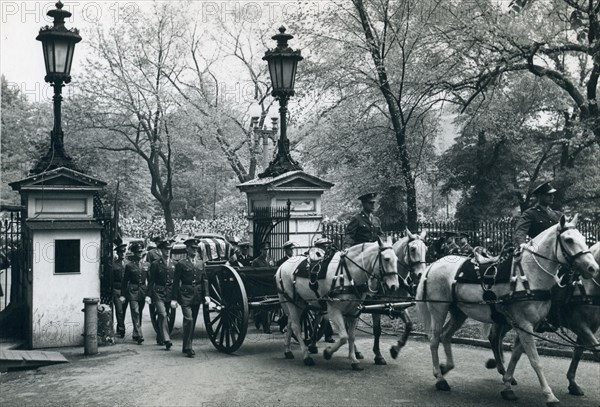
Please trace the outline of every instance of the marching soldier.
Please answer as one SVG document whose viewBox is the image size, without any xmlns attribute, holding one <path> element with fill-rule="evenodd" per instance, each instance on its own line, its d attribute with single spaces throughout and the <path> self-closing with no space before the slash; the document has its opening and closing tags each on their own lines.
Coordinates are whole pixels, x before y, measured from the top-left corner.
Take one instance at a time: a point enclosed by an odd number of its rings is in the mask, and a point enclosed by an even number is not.
<svg viewBox="0 0 600 407">
<path fill-rule="evenodd" d="M 524 211 L 517 222 L 513 236 L 513 241 L 518 251 L 521 245 L 527 242 L 527 236 L 532 239 L 541 233 L 545 230 L 559 222 L 562 215 L 561 212 L 553 210 L 550 206 L 554 201 L 554 193 L 557 191 L 551 186 L 550 182 L 545 182 L 534 189 L 533 193 L 537 199 L 536 205 Z"/>
<path fill-rule="evenodd" d="M 383 234 L 380 220 L 377 216 L 373 215 L 377 193 L 367 193 L 358 198 L 362 204 L 362 208 L 361 212 L 355 215 L 351 220 L 347 227 L 344 242 L 344 249 L 360 243 L 375 242 Z"/>
<path fill-rule="evenodd" d="M 120 338 L 124 338 L 125 334 L 125 315 L 128 304 L 127 298 L 121 302 L 121 287 L 125 266 L 125 262 L 124 257 L 127 244 L 118 241 L 114 241 L 117 245 L 114 250 L 115 250 L 117 258 L 113 260 L 111 265 L 112 283 L 111 291 L 117 323 L 117 334 Z"/>
<path fill-rule="evenodd" d="M 174 262 L 170 258 L 171 243 L 165 240 L 157 242 L 157 247 L 161 252 L 161 258 L 153 262 L 150 267 L 148 289 L 153 303 L 156 308 L 158 319 L 157 344 L 161 345 L 165 344 L 166 350 L 170 350 L 172 343 L 170 339 L 167 314 L 168 315 L 167 305 L 170 307 L 172 286 L 174 276 L 175 266 Z"/>
<path fill-rule="evenodd" d="M 176 307 L 178 302 L 181 306 L 184 320 L 183 323 L 183 352 L 188 357 L 192 358 L 196 355 L 192 346 L 196 321 L 199 311 L 200 306 L 203 301 L 209 306 L 211 305 L 206 279 L 205 268 L 203 261 L 197 257 L 198 249 L 198 241 L 194 238 L 190 238 L 185 241 L 187 257 L 176 264 L 173 282 L 173 294 L 171 302 L 171 307 Z"/>
<path fill-rule="evenodd" d="M 138 243 L 133 243 L 130 248 L 132 255 L 132 260 L 126 264 L 121 285 L 121 295 L 120 299 L 123 303 L 126 298 L 129 302 L 131 315 L 133 326 L 133 339 L 140 345 L 144 340 L 141 328 L 141 316 L 144 308 L 147 291 L 146 280 L 147 282 L 147 273 L 141 263 L 143 250 L 143 246 Z"/>
</svg>

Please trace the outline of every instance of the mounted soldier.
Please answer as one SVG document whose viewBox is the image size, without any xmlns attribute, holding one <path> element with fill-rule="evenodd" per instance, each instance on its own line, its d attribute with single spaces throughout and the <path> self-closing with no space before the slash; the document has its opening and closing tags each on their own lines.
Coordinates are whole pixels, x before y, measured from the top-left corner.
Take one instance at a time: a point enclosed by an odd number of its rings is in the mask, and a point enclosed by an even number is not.
<svg viewBox="0 0 600 407">
<path fill-rule="evenodd" d="M 550 206 L 554 201 L 554 195 L 556 191 L 549 182 L 545 182 L 534 188 L 533 193 L 537 200 L 536 205 L 524 211 L 521 215 L 516 224 L 513 236 L 513 241 L 517 250 L 530 239 L 526 237 L 533 239 L 545 230 L 558 223 L 563 213 L 553 210 Z"/>
<path fill-rule="evenodd" d="M 296 245 L 293 241 L 288 241 L 284 243 L 282 247 L 284 251 L 284 257 L 283 257 L 275 263 L 277 267 L 281 266 L 284 262 L 293 257 L 294 257 L 294 249 Z"/>
<path fill-rule="evenodd" d="M 377 193 L 368 193 L 358 197 L 362 205 L 362 210 L 351 219 L 347 227 L 344 242 L 344 248 L 348 248 L 357 244 L 377 241 L 378 237 L 382 236 L 381 222 L 379 218 L 373 214 L 376 202 Z"/>
<path fill-rule="evenodd" d="M 444 256 L 453 255 L 458 255 L 460 251 L 460 250 L 459 246 L 455 243 L 455 237 L 457 236 L 457 232 L 447 231 L 445 232 L 444 233 L 445 237 L 445 241 L 443 245 L 443 254 Z"/>
<path fill-rule="evenodd" d="M 457 244 L 459 252 L 461 255 L 468 256 L 472 254 L 473 248 L 468 242 L 468 234 L 466 233 L 459 233 L 458 236 L 458 240 Z"/>
</svg>

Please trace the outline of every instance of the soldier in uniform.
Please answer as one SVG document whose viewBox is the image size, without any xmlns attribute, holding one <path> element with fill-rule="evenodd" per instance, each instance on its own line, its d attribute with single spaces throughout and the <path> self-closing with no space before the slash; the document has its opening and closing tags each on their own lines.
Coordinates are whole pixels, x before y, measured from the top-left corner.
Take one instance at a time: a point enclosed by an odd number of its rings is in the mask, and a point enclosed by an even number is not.
<svg viewBox="0 0 600 407">
<path fill-rule="evenodd" d="M 281 266 L 284 263 L 290 258 L 294 256 L 294 249 L 296 245 L 293 241 L 288 241 L 283 244 L 284 253 L 284 257 L 283 257 L 275 263 L 277 267 Z"/>
<path fill-rule="evenodd" d="M 471 254 L 473 250 L 472 246 L 468 243 L 468 234 L 464 233 L 460 233 L 458 236 L 458 240 L 457 244 L 458 248 L 460 254 L 463 255 L 467 256 Z"/>
<path fill-rule="evenodd" d="M 161 241 L 161 239 L 159 238 L 153 238 L 152 240 L 148 242 L 147 248 L 146 261 L 147 263 L 151 264 L 155 261 L 161 258 L 162 256 L 160 248 L 158 248 L 157 243 Z"/>
<path fill-rule="evenodd" d="M 141 263 L 143 250 L 143 245 L 136 243 L 131 245 L 132 260 L 126 264 L 121 285 L 121 295 L 120 299 L 123 303 L 126 298 L 129 302 L 131 315 L 133 326 L 133 339 L 140 345 L 144 340 L 141 328 L 141 316 L 144 308 L 147 291 L 146 280 L 147 282 L 147 273 L 144 269 Z"/>
<path fill-rule="evenodd" d="M 373 215 L 377 193 L 367 193 L 358 198 L 362 204 L 362 208 L 361 212 L 355 215 L 351 220 L 347 227 L 344 242 L 344 248 L 347 248 L 357 244 L 377 241 L 378 237 L 382 236 L 381 222 L 377 216 Z"/>
<path fill-rule="evenodd" d="M 554 201 L 554 193 L 557 191 L 551 186 L 550 182 L 545 182 L 534 189 L 533 193 L 537 199 L 536 205 L 524 211 L 521 215 L 516 224 L 513 236 L 513 242 L 518 251 L 521 245 L 527 242 L 527 237 L 532 239 L 550 227 L 558 223 L 563 213 L 553 210 L 550 206 Z"/>
<path fill-rule="evenodd" d="M 205 266 L 202 260 L 197 256 L 198 250 L 198 240 L 194 238 L 190 238 L 185 241 L 187 257 L 176 264 L 174 273 L 171 306 L 176 307 L 178 302 L 181 306 L 184 320 L 183 323 L 183 352 L 188 357 L 192 358 L 196 355 L 193 346 L 193 339 L 196 322 L 200 306 L 203 302 L 203 297 L 205 304 L 210 305 L 210 298 L 208 295 L 208 288 L 206 280 Z"/>
<path fill-rule="evenodd" d="M 120 338 L 124 338 L 125 334 L 125 315 L 128 304 L 127 298 L 125 301 L 121 301 L 121 287 L 125 266 L 125 262 L 124 257 L 127 245 L 127 244 L 117 241 L 116 244 L 115 250 L 117 258 L 111 263 L 112 283 L 111 291 L 117 323 L 117 334 Z"/>
<path fill-rule="evenodd" d="M 243 241 L 238 244 L 239 250 L 235 253 L 233 257 L 230 261 L 233 266 L 243 267 L 247 267 L 251 266 L 252 259 L 248 252 L 249 252 L 250 242 L 246 241 Z"/>
<path fill-rule="evenodd" d="M 271 267 L 275 266 L 275 262 L 270 255 L 270 242 L 266 241 L 261 246 L 260 253 L 258 257 L 254 259 L 251 263 L 252 267 Z M 267 311 L 255 310 L 254 315 L 255 325 L 258 330 L 262 324 L 263 328 L 263 333 L 270 334 L 272 333 L 270 327 L 271 317 L 271 313 Z"/>
<path fill-rule="evenodd" d="M 168 351 L 172 346 L 169 333 L 167 313 L 167 307 L 170 306 L 172 286 L 175 268 L 175 263 L 170 258 L 171 243 L 165 240 L 157 242 L 157 247 L 161 252 L 161 258 L 153 262 L 150 267 L 148 289 L 152 302 L 156 308 L 158 318 L 157 344 L 164 345 Z"/>
<path fill-rule="evenodd" d="M 445 241 L 443 245 L 443 252 L 444 256 L 453 255 L 455 255 L 459 254 L 460 250 L 459 246 L 455 243 L 455 237 L 457 236 L 457 232 L 446 231 L 448 232 L 444 232 L 445 237 Z"/>
</svg>

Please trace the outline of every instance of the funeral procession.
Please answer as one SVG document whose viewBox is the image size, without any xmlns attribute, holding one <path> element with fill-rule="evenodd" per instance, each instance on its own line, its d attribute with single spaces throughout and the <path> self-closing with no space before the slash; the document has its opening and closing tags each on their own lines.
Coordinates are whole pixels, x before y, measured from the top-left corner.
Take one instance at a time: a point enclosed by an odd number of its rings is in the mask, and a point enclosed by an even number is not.
<svg viewBox="0 0 600 407">
<path fill-rule="evenodd" d="M 78 1 L 0 0 L 0 119 L 0 405 L 4 407 L 72 406 L 293 407 L 531 407 L 600 407 L 600 0 L 142 0 Z"/>
</svg>

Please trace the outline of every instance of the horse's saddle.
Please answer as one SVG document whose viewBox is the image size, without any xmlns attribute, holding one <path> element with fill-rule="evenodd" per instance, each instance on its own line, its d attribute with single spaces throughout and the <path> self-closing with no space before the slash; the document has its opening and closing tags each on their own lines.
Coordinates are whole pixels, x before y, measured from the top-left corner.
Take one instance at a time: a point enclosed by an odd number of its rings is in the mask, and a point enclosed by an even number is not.
<svg viewBox="0 0 600 407">
<path fill-rule="evenodd" d="M 508 283 L 511 275 L 512 260 L 512 256 L 499 257 L 486 259 L 482 259 L 475 257 L 464 262 L 459 269 L 456 275 L 456 280 L 458 283 L 475 284 L 480 284 L 485 285 L 488 289 L 495 284 L 500 283 Z"/>
<path fill-rule="evenodd" d="M 333 257 L 332 253 L 331 255 L 318 258 L 313 260 L 309 256 L 299 264 L 296 270 L 296 277 L 309 278 L 313 281 L 324 279 L 326 276 L 327 269 Z"/>
</svg>

